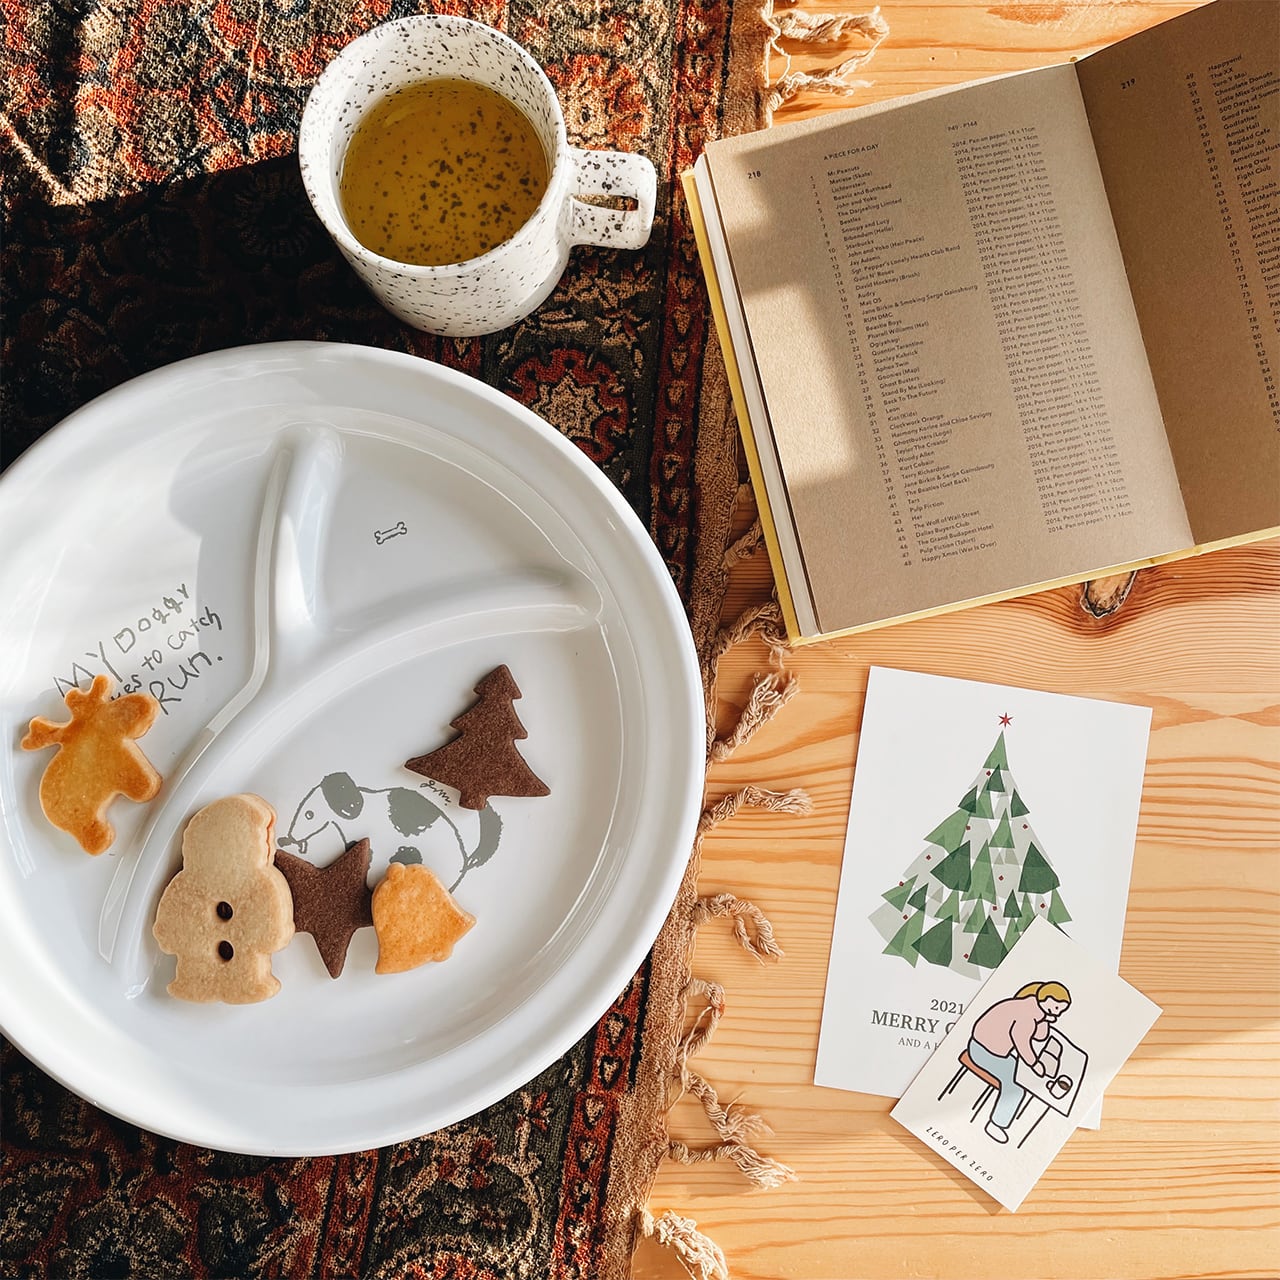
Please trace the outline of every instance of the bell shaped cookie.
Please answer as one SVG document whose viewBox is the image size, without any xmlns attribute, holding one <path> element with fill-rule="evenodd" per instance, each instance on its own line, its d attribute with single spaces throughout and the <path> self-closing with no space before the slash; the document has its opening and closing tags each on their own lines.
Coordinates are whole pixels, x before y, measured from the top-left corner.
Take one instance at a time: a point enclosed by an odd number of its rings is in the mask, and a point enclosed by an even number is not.
<svg viewBox="0 0 1280 1280">
<path fill-rule="evenodd" d="M 448 891 L 428 868 L 419 864 L 407 865 L 393 862 L 373 893 L 372 914 L 379 945 L 379 956 L 376 966 L 376 973 L 395 973 L 415 968 L 429 961 L 442 961 L 450 956 L 457 940 L 475 924 L 475 918 L 459 906 Z"/>
</svg>

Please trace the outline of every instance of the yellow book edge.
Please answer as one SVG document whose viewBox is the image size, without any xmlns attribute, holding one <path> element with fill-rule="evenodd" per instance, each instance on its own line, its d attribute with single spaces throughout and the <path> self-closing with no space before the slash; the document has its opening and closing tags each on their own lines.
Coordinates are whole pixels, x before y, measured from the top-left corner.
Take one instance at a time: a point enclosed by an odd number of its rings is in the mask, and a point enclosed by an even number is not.
<svg viewBox="0 0 1280 1280">
<path fill-rule="evenodd" d="M 802 643 L 796 611 L 785 571 L 776 527 L 766 492 L 759 455 L 747 413 L 745 395 L 737 359 L 731 344 L 727 316 L 707 237 L 706 226 L 692 171 L 687 169 L 681 177 L 724 361 L 762 529 L 773 572 L 779 601 L 791 644 Z"/>
<path fill-rule="evenodd" d="M 759 456 L 748 414 L 741 374 L 730 337 L 726 311 L 707 236 L 704 216 L 691 169 L 684 172 L 681 177 L 725 366 L 780 605 L 791 645 L 798 647 L 867 632 L 910 621 L 939 616 L 985 604 L 1006 601 L 1107 576 L 1117 575 L 1280 536 L 1280 525 L 1131 562 L 1109 566 L 953 602 L 815 635 L 802 635 L 782 556 L 775 522 L 766 490 Z"/>
</svg>

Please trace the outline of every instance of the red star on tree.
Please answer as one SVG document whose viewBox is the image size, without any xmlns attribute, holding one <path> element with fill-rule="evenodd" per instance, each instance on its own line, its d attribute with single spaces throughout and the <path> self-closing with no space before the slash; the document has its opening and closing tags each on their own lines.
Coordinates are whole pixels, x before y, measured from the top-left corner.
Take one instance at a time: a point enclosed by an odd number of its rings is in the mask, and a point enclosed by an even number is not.
<svg viewBox="0 0 1280 1280">
<path fill-rule="evenodd" d="M 1002 726 L 1007 726 L 1011 724 L 1011 718 L 1008 714 L 1003 714 L 999 717 L 999 721 Z"/>
</svg>

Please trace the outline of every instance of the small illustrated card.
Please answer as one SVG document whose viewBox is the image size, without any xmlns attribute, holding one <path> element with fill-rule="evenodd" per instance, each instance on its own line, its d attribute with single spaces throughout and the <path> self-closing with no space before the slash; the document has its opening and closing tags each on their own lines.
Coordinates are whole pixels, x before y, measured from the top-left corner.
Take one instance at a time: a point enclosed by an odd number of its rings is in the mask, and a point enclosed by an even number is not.
<svg viewBox="0 0 1280 1280">
<path fill-rule="evenodd" d="M 1092 1106 L 1159 1016 L 1160 1008 L 1098 962 L 1045 919 L 1033 921 L 956 1022 L 890 1114 L 1009 1210 L 1015 1211 L 1074 1130 L 1081 1114 Z"/>
<path fill-rule="evenodd" d="M 815 1078 L 818 1085 L 899 1097 L 985 981 L 1032 923 L 1041 918 L 1074 939 L 1102 964 L 1118 968 L 1150 723 L 1151 709 L 884 668 L 872 668 L 865 705 L 829 965 Z"/>
</svg>

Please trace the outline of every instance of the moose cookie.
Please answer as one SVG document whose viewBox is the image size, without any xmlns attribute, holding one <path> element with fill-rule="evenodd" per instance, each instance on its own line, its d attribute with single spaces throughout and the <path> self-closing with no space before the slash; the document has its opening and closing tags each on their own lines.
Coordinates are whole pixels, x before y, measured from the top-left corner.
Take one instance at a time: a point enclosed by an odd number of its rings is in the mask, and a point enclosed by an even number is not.
<svg viewBox="0 0 1280 1280">
<path fill-rule="evenodd" d="M 434 874 L 425 866 L 390 863 L 384 878 L 373 892 L 372 913 L 379 946 L 379 955 L 375 970 L 379 973 L 395 973 L 415 968 L 429 961 L 443 961 L 449 957 L 457 940 L 475 924 L 475 918 L 460 907 Z"/>
<path fill-rule="evenodd" d="M 271 971 L 271 955 L 288 944 L 294 933 L 293 904 L 287 880 L 272 863 L 275 811 L 257 795 L 242 794 L 216 800 L 192 816 L 183 835 L 183 867 L 165 889 L 158 906 L 153 931 L 162 950 L 177 957 L 177 974 L 167 989 L 174 997 L 197 1002 L 253 1003 L 274 996 L 281 985 Z"/>
<path fill-rule="evenodd" d="M 110 803 L 118 794 L 139 803 L 151 800 L 159 790 L 162 778 L 133 741 L 150 729 L 160 705 L 150 694 L 135 692 L 110 701 L 111 681 L 107 675 L 98 675 L 87 692 L 71 687 L 64 698 L 72 719 L 62 725 L 41 717 L 33 718 L 20 746 L 31 752 L 51 745 L 59 748 L 43 773 L 39 792 L 42 810 L 50 823 L 72 835 L 89 854 L 99 855 L 113 843 L 115 831 L 104 815 Z"/>
</svg>

